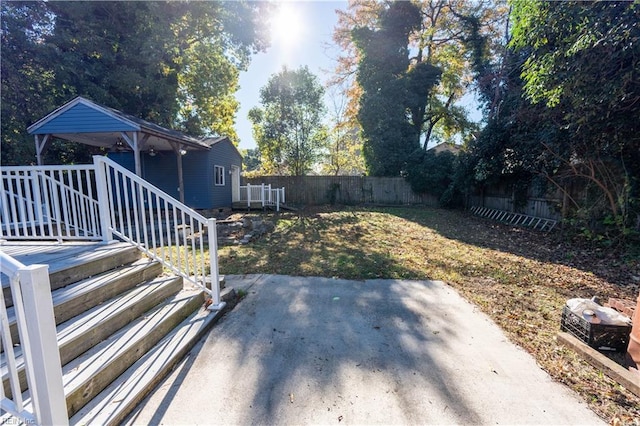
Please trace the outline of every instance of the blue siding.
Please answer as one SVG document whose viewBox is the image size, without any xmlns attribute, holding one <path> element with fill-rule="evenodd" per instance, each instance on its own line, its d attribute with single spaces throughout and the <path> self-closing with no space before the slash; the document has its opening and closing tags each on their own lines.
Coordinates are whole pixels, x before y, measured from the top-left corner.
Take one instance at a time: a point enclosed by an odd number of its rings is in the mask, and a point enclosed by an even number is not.
<svg viewBox="0 0 640 426">
<path fill-rule="evenodd" d="M 127 123 L 95 109 L 89 107 L 83 104 L 78 104 L 44 124 L 43 126 L 37 129 L 36 134 L 51 134 L 84 133 L 111 132 L 118 131 L 134 131 L 139 130 L 138 126 Z"/>
<path fill-rule="evenodd" d="M 183 158 L 183 175 L 185 191 L 185 204 L 195 209 L 212 209 L 232 206 L 232 185 L 229 173 L 232 164 L 241 167 L 242 159 L 230 141 L 225 140 L 213 145 L 209 151 L 189 151 Z M 143 152 L 141 156 L 143 178 L 173 197 L 179 200 L 179 184 L 177 170 L 177 160 L 174 152 L 159 152 L 157 156 L 151 157 Z M 108 157 L 130 170 L 134 169 L 133 152 L 110 153 Z M 224 167 L 225 177 L 225 186 L 216 186 L 214 179 L 214 169 L 216 165 Z"/>
<path fill-rule="evenodd" d="M 213 145 L 209 154 L 210 187 L 212 190 L 212 204 L 214 208 L 227 207 L 231 207 L 232 203 L 232 186 L 231 177 L 229 173 L 233 164 L 241 168 L 242 158 L 229 140 L 224 140 Z M 214 166 L 224 166 L 225 180 L 225 186 L 215 186 Z"/>
<path fill-rule="evenodd" d="M 203 209 L 213 208 L 211 197 L 212 196 L 209 173 L 207 169 L 207 162 L 210 151 L 189 151 L 183 158 L 183 174 L 185 193 L 185 204 L 191 207 Z"/>
</svg>

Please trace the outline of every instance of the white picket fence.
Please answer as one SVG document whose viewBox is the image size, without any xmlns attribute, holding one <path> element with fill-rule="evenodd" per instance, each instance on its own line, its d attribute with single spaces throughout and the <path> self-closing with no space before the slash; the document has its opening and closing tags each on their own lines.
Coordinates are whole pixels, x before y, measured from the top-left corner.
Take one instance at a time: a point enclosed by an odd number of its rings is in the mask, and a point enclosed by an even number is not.
<svg viewBox="0 0 640 426">
<path fill-rule="evenodd" d="M 240 203 L 246 203 L 247 207 L 250 208 L 255 204 L 259 204 L 263 207 L 274 207 L 278 211 L 280 210 L 280 206 L 286 202 L 285 197 L 285 188 L 272 188 L 270 184 L 266 184 L 253 185 L 249 184 L 245 186 L 240 186 L 239 199 Z"/>
</svg>

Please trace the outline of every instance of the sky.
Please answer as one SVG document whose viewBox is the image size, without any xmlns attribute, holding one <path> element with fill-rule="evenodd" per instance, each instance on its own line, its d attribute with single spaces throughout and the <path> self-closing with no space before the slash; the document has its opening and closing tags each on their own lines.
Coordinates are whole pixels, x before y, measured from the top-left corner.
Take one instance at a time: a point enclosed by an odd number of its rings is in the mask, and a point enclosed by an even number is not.
<svg viewBox="0 0 640 426">
<path fill-rule="evenodd" d="M 241 106 L 236 117 L 236 128 L 240 141 L 239 147 L 244 149 L 257 147 L 252 135 L 251 123 L 247 117 L 249 110 L 259 105 L 259 90 L 267 84 L 270 76 L 279 72 L 284 65 L 291 70 L 307 65 L 310 72 L 317 76 L 323 85 L 331 76 L 331 72 L 335 66 L 335 60 L 339 53 L 332 41 L 332 33 L 337 21 L 336 9 L 347 10 L 347 1 L 286 1 L 278 3 L 280 12 L 273 17 L 271 29 L 272 43 L 267 52 L 254 55 L 247 71 L 240 74 L 240 90 L 235 94 Z M 325 103 L 329 106 L 329 100 L 326 96 Z"/>
<path fill-rule="evenodd" d="M 249 110 L 260 105 L 259 90 L 266 85 L 270 76 L 281 71 L 284 65 L 293 70 L 306 65 L 311 73 L 317 76 L 323 85 L 330 79 L 340 51 L 333 42 L 332 36 L 337 20 L 336 9 L 347 10 L 348 1 L 318 0 L 277 1 L 280 10 L 272 17 L 271 33 L 272 39 L 271 46 L 266 52 L 254 55 L 247 71 L 240 74 L 240 89 L 236 94 L 240 107 L 236 119 L 236 128 L 240 141 L 239 148 L 244 149 L 252 149 L 257 147 L 252 135 L 251 123 L 247 117 Z M 482 115 L 477 109 L 477 104 L 472 93 L 464 96 L 458 104 L 465 106 L 471 112 L 470 117 L 473 121 L 480 121 Z M 329 110 L 332 101 L 328 90 L 325 96 L 325 104 Z"/>
</svg>

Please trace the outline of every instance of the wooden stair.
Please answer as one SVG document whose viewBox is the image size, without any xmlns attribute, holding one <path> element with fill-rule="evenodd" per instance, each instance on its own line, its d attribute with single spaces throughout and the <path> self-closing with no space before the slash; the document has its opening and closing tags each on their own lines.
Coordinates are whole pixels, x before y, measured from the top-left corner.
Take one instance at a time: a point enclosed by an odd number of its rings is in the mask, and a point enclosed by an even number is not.
<svg viewBox="0 0 640 426">
<path fill-rule="evenodd" d="M 80 256 L 75 263 L 50 272 L 53 302 L 67 407 L 70 424 L 119 424 L 207 331 L 222 314 L 205 309 L 205 293 L 199 289 L 184 288 L 182 277 L 162 274 L 163 268 L 158 262 L 142 257 L 138 250 L 122 243 L 121 248 L 108 250 L 108 255 L 94 255 Z M 20 347 L 15 347 L 20 367 L 19 376 L 25 400 L 29 397 Z M 2 368 L 3 387 L 7 395 L 11 394 L 5 364 Z M 18 342 L 13 308 L 9 308 L 11 333 Z M 233 290 L 223 289 L 222 298 L 228 300 L 233 297 Z M 10 299 L 5 288 L 5 299 Z"/>
</svg>

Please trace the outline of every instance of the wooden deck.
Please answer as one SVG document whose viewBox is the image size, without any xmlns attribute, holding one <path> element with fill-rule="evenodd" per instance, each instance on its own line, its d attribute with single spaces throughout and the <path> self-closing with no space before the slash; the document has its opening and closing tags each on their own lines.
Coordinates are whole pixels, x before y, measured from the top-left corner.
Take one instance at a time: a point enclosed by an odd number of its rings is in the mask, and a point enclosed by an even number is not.
<svg viewBox="0 0 640 426">
<path fill-rule="evenodd" d="M 252 202 L 250 206 L 248 206 L 246 201 L 237 201 L 232 203 L 232 209 L 235 210 L 276 210 L 276 205 L 267 205 L 263 206 L 261 202 L 257 201 L 258 202 Z M 291 211 L 295 211 L 296 209 L 285 204 L 281 203 L 280 205 L 280 209 L 288 210 Z"/>
<path fill-rule="evenodd" d="M 49 265 L 49 273 L 51 274 L 91 260 L 115 254 L 126 247 L 132 247 L 127 243 L 117 243 L 107 244 L 100 242 L 63 242 L 63 243 L 43 241 L 2 241 L 0 244 L 0 250 L 14 258 L 25 265 L 44 264 Z M 3 273 L 2 276 L 3 287 L 8 279 Z"/>
</svg>

